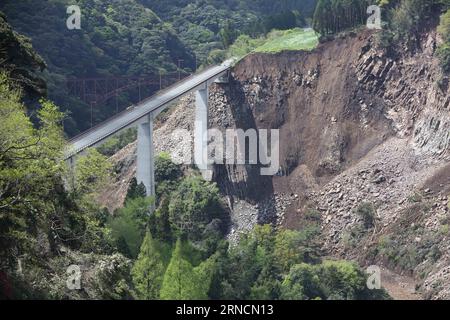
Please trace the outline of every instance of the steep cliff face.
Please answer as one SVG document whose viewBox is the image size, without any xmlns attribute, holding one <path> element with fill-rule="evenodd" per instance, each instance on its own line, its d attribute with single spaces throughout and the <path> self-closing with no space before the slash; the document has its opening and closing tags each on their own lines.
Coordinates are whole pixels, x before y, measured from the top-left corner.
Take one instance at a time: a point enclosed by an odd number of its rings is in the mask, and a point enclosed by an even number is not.
<svg viewBox="0 0 450 320">
<path fill-rule="evenodd" d="M 246 128 L 240 125 L 242 114 L 246 115 L 245 125 L 265 129 L 280 129 L 280 162 L 283 173 L 287 175 L 286 179 L 274 179 L 274 183 L 278 180 L 287 180 L 287 188 L 298 189 L 299 176 L 309 176 L 303 182 L 307 188 L 327 181 L 333 176 L 362 157 L 369 150 L 393 134 L 391 121 L 383 116 L 385 105 L 378 101 L 373 101 L 368 105 L 362 106 L 362 96 L 358 95 L 359 88 L 354 65 L 367 41 L 365 36 L 341 39 L 323 46 L 312 52 L 286 52 L 275 55 L 251 55 L 240 63 L 235 69 L 231 86 L 225 89 L 225 95 L 233 97 L 227 105 L 230 117 L 236 118 L 235 125 Z M 213 110 L 224 109 L 217 93 L 213 100 Z M 217 125 L 227 125 L 223 121 Z M 228 123 L 233 122 L 227 118 Z"/>
</svg>

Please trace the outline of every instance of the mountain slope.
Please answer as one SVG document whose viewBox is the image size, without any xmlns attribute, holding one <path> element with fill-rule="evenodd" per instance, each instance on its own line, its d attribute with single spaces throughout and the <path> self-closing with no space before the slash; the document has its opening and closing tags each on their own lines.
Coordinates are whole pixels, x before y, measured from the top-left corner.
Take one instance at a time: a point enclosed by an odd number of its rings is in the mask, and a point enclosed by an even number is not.
<svg viewBox="0 0 450 320">
<path fill-rule="evenodd" d="M 205 62 L 211 50 L 221 49 L 233 42 L 235 37 L 242 33 L 257 36 L 275 29 L 282 29 L 298 27 L 303 27 L 307 24 L 305 20 L 312 17 L 316 0 L 271 1 L 265 0 L 234 0 L 228 1 L 212 0 L 139 0 L 142 4 L 156 12 L 163 19 L 171 23 L 185 44 L 196 53 L 199 62 Z"/>
<path fill-rule="evenodd" d="M 173 30 L 156 15 L 133 0 L 115 1 L 83 0 L 78 2 L 82 13 L 81 30 L 70 30 L 66 29 L 67 7 L 74 3 L 65 0 L 61 1 L 50 0 L 44 1 L 35 1 L 31 0 L 17 1 L 7 0 L 0 3 L 0 9 L 5 13 L 14 29 L 30 37 L 37 52 L 41 55 L 48 65 L 47 79 L 49 90 L 49 97 L 59 105 L 64 111 L 69 110 L 72 118 L 65 122 L 67 132 L 71 134 L 87 129 L 89 124 L 89 107 L 75 98 L 69 96 L 65 82 L 68 77 L 109 76 L 141 75 L 157 73 L 161 70 L 172 71 L 177 70 L 178 60 L 184 59 L 183 66 L 193 69 L 195 65 L 195 60 L 190 50 L 186 49 Z M 122 96 L 123 100 L 130 101 L 130 97 Z"/>
</svg>

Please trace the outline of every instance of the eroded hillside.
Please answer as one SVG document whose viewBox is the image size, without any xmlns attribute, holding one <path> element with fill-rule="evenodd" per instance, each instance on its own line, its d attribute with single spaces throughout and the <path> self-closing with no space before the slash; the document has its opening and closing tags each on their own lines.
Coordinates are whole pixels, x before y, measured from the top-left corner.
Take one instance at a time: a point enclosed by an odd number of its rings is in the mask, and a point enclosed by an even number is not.
<svg viewBox="0 0 450 320">
<path fill-rule="evenodd" d="M 324 250 L 328 256 L 355 259 L 362 265 L 375 264 L 413 278 L 418 284 L 418 292 L 429 298 L 450 298 L 450 258 L 448 254 L 450 243 L 450 217 L 448 199 L 450 192 L 450 123 L 448 79 L 443 77 L 433 54 L 439 40 L 434 32 L 423 35 L 421 48 L 416 53 L 406 52 L 401 56 L 391 57 L 373 46 L 374 34 L 366 32 L 341 38 L 322 44 L 312 52 L 285 52 L 273 55 L 255 54 L 248 56 L 235 67 L 230 84 L 213 86 L 210 95 L 210 127 L 233 128 L 280 129 L 280 174 L 272 178 L 260 176 L 257 166 L 215 166 L 215 177 L 229 206 L 233 224 L 230 231 L 230 238 L 258 222 L 273 222 L 288 228 L 300 228 L 304 217 L 314 211 L 321 220 Z M 177 128 L 193 129 L 193 99 L 185 99 L 156 133 L 157 149 L 177 154 L 177 146 L 168 133 Z M 134 171 L 135 146 L 131 145 L 114 157 L 122 173 L 105 198 L 119 188 L 124 191 Z"/>
</svg>

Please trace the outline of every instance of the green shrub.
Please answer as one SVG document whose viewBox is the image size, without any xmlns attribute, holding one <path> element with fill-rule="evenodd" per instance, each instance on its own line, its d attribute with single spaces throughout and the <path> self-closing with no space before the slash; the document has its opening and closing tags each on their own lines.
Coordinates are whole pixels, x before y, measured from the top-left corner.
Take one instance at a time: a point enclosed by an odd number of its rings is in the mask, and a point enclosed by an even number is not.
<svg viewBox="0 0 450 320">
<path fill-rule="evenodd" d="M 215 256 L 213 256 L 194 267 L 187 259 L 183 250 L 183 244 L 181 240 L 178 240 L 170 261 L 164 276 L 160 292 L 160 298 L 163 300 L 192 300 L 207 299 L 215 267 L 216 260 Z"/>
<path fill-rule="evenodd" d="M 169 154 L 164 152 L 158 155 L 155 160 L 155 179 L 157 183 L 165 181 L 173 181 L 178 179 L 182 176 L 182 172 L 179 165 L 173 163 Z"/>
<path fill-rule="evenodd" d="M 323 263 L 315 265 L 301 264 L 293 266 L 281 285 L 281 299 L 300 300 L 320 299 L 335 300 L 376 299 L 385 299 L 389 297 L 384 290 L 369 290 L 366 285 L 366 281 L 367 277 L 357 265 L 351 262 L 345 261 L 324 261 Z"/>
<path fill-rule="evenodd" d="M 139 298 L 147 300 L 155 300 L 159 298 L 159 293 L 162 283 L 165 268 L 162 262 L 162 259 L 155 241 L 152 237 L 151 233 L 147 232 L 140 249 L 139 255 L 133 267 L 132 272 L 133 282 Z"/>
<path fill-rule="evenodd" d="M 356 214 L 362 219 L 364 227 L 367 229 L 373 228 L 374 227 L 375 219 L 375 215 L 376 211 L 374 205 L 371 203 L 365 202 L 361 204 L 360 204 L 356 210 Z"/>
<path fill-rule="evenodd" d="M 357 247 L 360 243 L 364 236 L 367 232 L 367 229 L 363 226 L 358 224 L 343 233 L 342 238 L 342 242 L 347 249 L 352 249 Z"/>
<path fill-rule="evenodd" d="M 423 196 L 418 192 L 414 192 L 413 194 L 409 196 L 407 200 L 409 201 L 407 202 L 414 203 L 421 203 L 423 200 Z"/>
<path fill-rule="evenodd" d="M 223 62 L 226 58 L 226 51 L 221 49 L 215 49 L 210 52 L 207 59 L 207 64 L 210 65 L 218 64 Z"/>
</svg>

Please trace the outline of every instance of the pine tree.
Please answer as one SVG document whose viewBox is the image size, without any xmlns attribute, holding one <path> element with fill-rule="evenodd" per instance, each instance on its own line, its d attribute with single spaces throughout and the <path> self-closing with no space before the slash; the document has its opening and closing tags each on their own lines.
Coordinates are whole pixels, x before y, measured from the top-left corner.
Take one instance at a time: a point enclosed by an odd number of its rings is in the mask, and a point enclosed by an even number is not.
<svg viewBox="0 0 450 320">
<path fill-rule="evenodd" d="M 116 244 L 117 250 L 123 255 L 128 258 L 132 258 L 132 254 L 130 249 L 127 243 L 125 238 L 122 236 L 121 236 L 117 239 Z"/>
<path fill-rule="evenodd" d="M 182 249 L 182 242 L 178 240 L 169 265 L 164 276 L 164 278 L 161 290 L 160 298 L 164 300 L 199 300 L 208 299 L 208 293 L 211 283 L 213 272 L 215 265 L 215 255 L 202 263 L 197 267 L 193 267 L 190 262 L 183 258 Z"/>
<path fill-rule="evenodd" d="M 331 32 L 329 25 L 331 6 L 330 0 L 319 0 L 316 7 L 313 20 L 313 28 L 318 32 L 323 35 L 325 35 Z"/>
<path fill-rule="evenodd" d="M 231 26 L 229 21 L 226 21 L 225 25 L 224 26 L 220 31 L 220 35 L 222 42 L 223 46 L 225 49 L 229 47 L 234 41 L 237 37 L 237 33 L 236 32 Z"/>
<path fill-rule="evenodd" d="M 164 300 L 182 300 L 193 299 L 194 292 L 192 292 L 194 288 L 195 280 L 193 276 L 193 267 L 188 261 L 182 258 L 181 247 L 182 245 L 180 240 L 178 240 L 170 262 L 165 274 L 160 294 L 160 298 Z"/>
<path fill-rule="evenodd" d="M 315 30 L 323 35 L 337 33 L 348 28 L 352 28 L 365 23 L 368 17 L 366 11 L 370 2 L 366 0 L 319 0 L 317 3 L 313 20 L 313 27 Z"/>
<path fill-rule="evenodd" d="M 148 230 L 145 238 L 144 238 L 138 258 L 134 265 L 132 272 L 133 282 L 138 294 L 138 298 L 145 300 L 151 300 L 158 299 L 164 272 L 164 267 L 161 256 L 152 237 L 151 233 Z"/>
<path fill-rule="evenodd" d="M 134 199 L 139 198 L 144 198 L 147 196 L 146 193 L 146 189 L 143 183 L 138 184 L 136 178 L 133 178 L 130 183 L 127 193 L 126 200 Z"/>
</svg>

